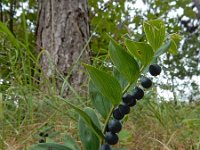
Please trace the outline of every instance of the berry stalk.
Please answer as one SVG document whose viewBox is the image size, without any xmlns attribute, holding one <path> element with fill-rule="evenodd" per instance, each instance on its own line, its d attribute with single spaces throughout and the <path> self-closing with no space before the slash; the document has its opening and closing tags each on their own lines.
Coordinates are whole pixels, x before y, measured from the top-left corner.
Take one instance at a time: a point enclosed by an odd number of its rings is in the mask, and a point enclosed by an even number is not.
<svg viewBox="0 0 200 150">
<path fill-rule="evenodd" d="M 116 106 L 112 106 L 112 107 L 104 123 L 103 132 L 104 135 L 106 132 L 106 128 L 111 116 L 112 116 L 113 111 L 115 110 Z M 122 92 L 122 95 L 125 94 L 131 85 L 131 83 L 129 83 L 124 89 Z M 102 145 L 103 143 L 104 138 L 101 142 Z"/>
<path fill-rule="evenodd" d="M 121 131 L 122 125 L 120 121 L 124 116 L 130 112 L 130 107 L 135 106 L 136 102 L 136 100 L 139 100 L 143 98 L 144 94 L 144 90 L 141 88 L 137 86 L 135 88 L 132 95 L 127 94 L 125 95 L 124 95 L 133 83 L 129 83 L 124 89 L 122 92 L 123 97 L 122 98 L 123 103 L 118 105 L 112 106 L 112 107 L 104 123 L 103 132 L 104 136 L 105 135 L 104 139 L 101 139 L 101 141 L 102 147 L 101 145 L 101 150 L 111 150 L 110 145 L 114 145 L 117 143 L 119 139 L 117 133 Z M 159 65 L 155 64 L 151 64 L 149 67 L 149 72 L 152 76 L 156 76 L 160 74 L 161 72 L 161 68 Z M 140 79 L 140 82 L 143 88 L 147 89 L 151 87 L 152 85 L 152 80 L 144 76 Z M 110 121 L 111 115 L 113 114 L 114 119 Z M 105 139 L 105 144 L 104 142 Z"/>
</svg>

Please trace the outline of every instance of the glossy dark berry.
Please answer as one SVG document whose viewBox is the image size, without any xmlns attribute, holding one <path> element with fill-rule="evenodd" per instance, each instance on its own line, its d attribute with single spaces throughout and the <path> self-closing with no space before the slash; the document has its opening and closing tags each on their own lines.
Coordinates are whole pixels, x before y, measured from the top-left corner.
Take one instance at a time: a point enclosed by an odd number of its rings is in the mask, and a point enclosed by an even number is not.
<svg viewBox="0 0 200 150">
<path fill-rule="evenodd" d="M 142 99 L 144 95 L 144 92 L 141 88 L 137 87 L 136 87 L 133 92 L 133 96 L 138 100 Z"/>
<path fill-rule="evenodd" d="M 131 103 L 128 104 L 129 107 L 131 107 L 135 106 L 137 102 L 135 98 L 133 98 L 131 102 Z"/>
<path fill-rule="evenodd" d="M 130 111 L 130 107 L 126 104 L 120 104 L 118 107 L 120 112 L 123 114 L 128 114 Z"/>
<path fill-rule="evenodd" d="M 110 144 L 108 145 L 113 145 L 117 144 L 118 140 L 119 139 L 117 134 L 111 132 L 107 132 L 105 136 L 105 139 L 106 143 Z"/>
<path fill-rule="evenodd" d="M 145 88 L 150 88 L 152 86 L 152 82 L 149 78 L 145 77 L 142 77 L 141 81 L 141 85 Z"/>
<path fill-rule="evenodd" d="M 44 136 L 44 137 L 48 137 L 48 133 L 47 132 Z"/>
<path fill-rule="evenodd" d="M 45 143 L 45 140 L 43 139 L 39 139 L 39 143 Z"/>
<path fill-rule="evenodd" d="M 129 94 L 125 94 L 122 98 L 122 101 L 127 104 L 129 104 L 133 98 L 133 96 Z"/>
<path fill-rule="evenodd" d="M 160 74 L 161 72 L 161 67 L 159 65 L 155 64 L 151 64 L 149 67 L 149 71 L 152 76 L 156 76 Z"/>
<path fill-rule="evenodd" d="M 103 144 L 100 148 L 100 150 L 111 150 L 111 149 L 110 145 L 106 144 Z"/>
<path fill-rule="evenodd" d="M 116 108 L 113 112 L 113 117 L 118 120 L 119 120 L 123 119 L 124 115 L 125 114 L 122 114 L 119 110 L 119 108 Z"/>
<path fill-rule="evenodd" d="M 121 131 L 122 127 L 122 125 L 120 121 L 115 119 L 111 120 L 108 124 L 108 130 L 113 133 L 117 133 Z"/>
<path fill-rule="evenodd" d="M 43 134 L 45 133 L 41 132 L 40 131 L 39 136 L 43 137 L 45 135 Z"/>
</svg>

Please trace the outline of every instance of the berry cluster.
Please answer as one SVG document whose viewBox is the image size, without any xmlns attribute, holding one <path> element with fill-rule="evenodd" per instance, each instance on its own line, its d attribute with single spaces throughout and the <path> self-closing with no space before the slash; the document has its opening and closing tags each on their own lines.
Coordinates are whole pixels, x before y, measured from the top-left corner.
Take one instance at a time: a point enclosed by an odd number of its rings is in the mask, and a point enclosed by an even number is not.
<svg viewBox="0 0 200 150">
<path fill-rule="evenodd" d="M 110 144 L 111 145 L 116 145 L 119 139 L 117 133 L 119 133 L 121 131 L 122 127 L 122 125 L 120 121 L 121 120 L 125 117 L 124 116 L 130 112 L 130 108 L 136 105 L 137 101 L 138 100 L 142 99 L 144 95 L 144 92 L 142 88 L 136 86 L 132 94 L 125 94 L 122 98 L 122 104 L 118 104 L 120 105 L 113 111 L 113 120 L 109 121 L 109 122 L 107 125 L 105 137 L 105 144 L 102 145 L 100 149 L 101 150 L 111 150 Z M 149 72 L 152 76 L 156 76 L 160 74 L 161 72 L 161 68 L 159 65 L 155 64 L 151 64 L 149 68 Z M 152 86 L 152 82 L 149 78 L 145 77 L 142 77 L 141 80 L 141 84 L 143 88 L 149 88 Z"/>
<path fill-rule="evenodd" d="M 40 132 L 39 135 L 41 138 L 40 140 L 39 138 L 39 143 L 45 143 L 46 141 L 47 136 L 48 138 L 48 133 Z"/>
</svg>

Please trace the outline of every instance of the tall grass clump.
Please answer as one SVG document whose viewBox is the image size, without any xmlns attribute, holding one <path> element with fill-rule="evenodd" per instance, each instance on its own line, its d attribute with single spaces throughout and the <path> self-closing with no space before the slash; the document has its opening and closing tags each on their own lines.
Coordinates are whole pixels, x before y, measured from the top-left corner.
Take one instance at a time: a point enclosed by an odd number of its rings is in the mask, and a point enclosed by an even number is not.
<svg viewBox="0 0 200 150">
<path fill-rule="evenodd" d="M 195 149 L 199 149 L 199 136 L 198 134 L 200 130 L 200 122 L 198 113 L 200 108 L 200 106 L 198 102 L 191 105 L 191 104 L 185 102 L 179 103 L 176 105 L 171 101 L 165 101 L 167 100 L 160 101 L 160 97 L 159 99 L 146 97 L 146 101 L 142 101 L 133 111 L 127 123 L 127 128 L 131 128 L 132 134 L 133 141 L 127 141 L 127 144 L 130 144 L 130 147 L 134 147 L 136 149 L 164 149 L 168 150 L 179 149 L 186 149 L 190 150 Z"/>
</svg>

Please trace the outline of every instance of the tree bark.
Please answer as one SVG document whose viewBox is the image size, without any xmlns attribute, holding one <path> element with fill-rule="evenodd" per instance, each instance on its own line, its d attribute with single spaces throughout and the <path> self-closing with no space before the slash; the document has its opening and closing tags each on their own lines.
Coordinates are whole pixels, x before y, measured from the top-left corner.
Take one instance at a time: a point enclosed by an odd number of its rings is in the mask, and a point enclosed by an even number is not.
<svg viewBox="0 0 200 150">
<path fill-rule="evenodd" d="M 200 20 L 200 1 L 198 0 L 193 0 L 193 2 L 195 5 L 198 11 L 197 16 Z"/>
<path fill-rule="evenodd" d="M 2 4 L 2 0 L 0 0 L 0 21 L 3 22 L 3 11 Z"/>
<path fill-rule="evenodd" d="M 83 53 L 80 58 L 81 58 L 81 62 L 88 62 L 89 56 L 88 48 L 85 48 L 87 42 L 89 37 L 88 9 L 87 4 L 87 0 L 39 0 L 39 16 L 37 28 L 37 44 L 40 51 L 44 50 L 48 53 L 44 53 L 41 58 L 41 64 L 43 73 L 49 78 L 55 77 L 58 72 L 65 76 L 69 76 L 68 80 L 70 84 L 78 90 L 82 90 L 81 87 L 85 79 L 83 68 L 81 65 L 77 65 L 75 70 L 72 71 L 72 74 L 70 74 L 70 71 L 73 67 L 83 50 Z M 61 88 L 63 81 L 58 79 L 56 81 L 58 90 Z"/>
<path fill-rule="evenodd" d="M 14 11 L 15 7 L 15 0 L 11 0 L 10 3 L 10 10 L 9 15 L 10 19 L 9 17 L 10 21 L 9 19 L 9 28 L 10 30 L 14 35 L 13 26 L 14 13 L 15 9 Z"/>
</svg>

